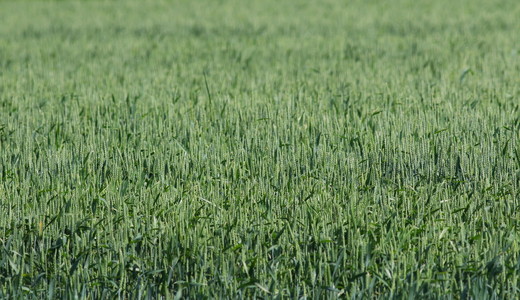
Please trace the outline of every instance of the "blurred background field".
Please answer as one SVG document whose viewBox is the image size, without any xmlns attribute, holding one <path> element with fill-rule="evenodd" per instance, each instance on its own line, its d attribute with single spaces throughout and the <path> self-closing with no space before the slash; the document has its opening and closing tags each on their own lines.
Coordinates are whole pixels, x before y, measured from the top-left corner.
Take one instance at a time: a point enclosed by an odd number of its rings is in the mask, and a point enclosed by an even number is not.
<svg viewBox="0 0 520 300">
<path fill-rule="evenodd" d="M 520 3 L 516 1 L 338 1 L 206 1 L 0 1 L 0 298 L 449 298 L 518 298 L 520 283 L 520 138 Z"/>
</svg>

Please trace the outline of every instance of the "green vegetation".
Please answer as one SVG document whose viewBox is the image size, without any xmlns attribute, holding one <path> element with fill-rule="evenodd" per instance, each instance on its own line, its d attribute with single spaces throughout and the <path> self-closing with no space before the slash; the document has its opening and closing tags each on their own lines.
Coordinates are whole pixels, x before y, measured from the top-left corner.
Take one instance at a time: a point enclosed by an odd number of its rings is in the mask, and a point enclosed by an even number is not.
<svg viewBox="0 0 520 300">
<path fill-rule="evenodd" d="M 410 0 L 382 1 L 213 1 L 114 1 L 0 2 L 0 298 L 242 298 L 515 298 L 520 292 L 520 44 L 520 3 L 516 1 L 414 1 Z"/>
</svg>

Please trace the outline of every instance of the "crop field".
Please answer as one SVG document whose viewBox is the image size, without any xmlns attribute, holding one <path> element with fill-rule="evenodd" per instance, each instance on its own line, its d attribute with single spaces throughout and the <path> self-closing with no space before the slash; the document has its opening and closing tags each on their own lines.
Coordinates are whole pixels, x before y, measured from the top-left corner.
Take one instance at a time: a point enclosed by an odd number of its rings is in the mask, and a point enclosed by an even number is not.
<svg viewBox="0 0 520 300">
<path fill-rule="evenodd" d="M 127 1 L 1 1 L 0 6 L 0 298 L 14 299 L 147 299 L 261 298 L 266 299 L 370 299 L 379 298 L 510 299 L 520 297 L 520 1 L 512 0 L 277 1 L 273 0 Z"/>
</svg>

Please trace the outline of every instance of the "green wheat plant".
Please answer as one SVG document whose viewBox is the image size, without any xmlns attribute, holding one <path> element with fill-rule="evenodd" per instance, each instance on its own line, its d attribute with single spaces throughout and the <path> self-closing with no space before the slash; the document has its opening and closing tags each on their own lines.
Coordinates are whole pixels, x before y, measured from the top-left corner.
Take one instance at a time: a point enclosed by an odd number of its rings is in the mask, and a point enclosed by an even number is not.
<svg viewBox="0 0 520 300">
<path fill-rule="evenodd" d="M 356 1 L 232 1 L 23 1 L 0 1 L 0 298 L 13 299 L 145 299 L 251 298 L 272 299 L 421 299 L 512 299 L 520 296 L 520 25 L 520 2 L 510 0 L 498 1 Z"/>
</svg>

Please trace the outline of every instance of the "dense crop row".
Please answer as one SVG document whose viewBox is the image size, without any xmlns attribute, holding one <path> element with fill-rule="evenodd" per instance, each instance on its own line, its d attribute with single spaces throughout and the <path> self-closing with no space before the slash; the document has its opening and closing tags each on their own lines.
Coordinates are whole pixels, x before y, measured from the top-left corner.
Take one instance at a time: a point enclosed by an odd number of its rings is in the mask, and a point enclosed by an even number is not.
<svg viewBox="0 0 520 300">
<path fill-rule="evenodd" d="M 0 2 L 0 298 L 122 297 L 331 298 L 391 297 L 508 298 L 518 296 L 520 284 L 520 44 L 518 40 L 520 7 L 516 1 L 396 1 L 327 1 L 304 4 L 297 1 L 230 1 Z"/>
</svg>

